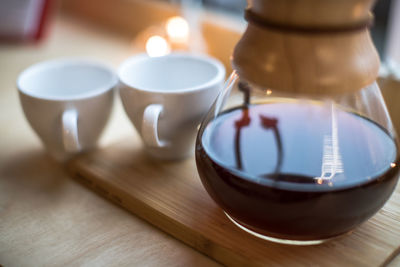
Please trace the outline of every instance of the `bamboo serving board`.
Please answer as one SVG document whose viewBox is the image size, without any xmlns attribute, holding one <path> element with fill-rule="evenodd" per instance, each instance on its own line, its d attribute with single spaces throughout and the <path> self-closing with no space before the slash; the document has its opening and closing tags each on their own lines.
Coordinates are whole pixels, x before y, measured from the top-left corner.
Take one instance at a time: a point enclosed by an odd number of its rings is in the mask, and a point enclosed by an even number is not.
<svg viewBox="0 0 400 267">
<path fill-rule="evenodd" d="M 156 162 L 147 157 L 138 140 L 126 139 L 126 140 L 106 148 L 78 157 L 69 163 L 69 169 L 78 180 L 100 194 L 199 251 L 223 264 L 231 266 L 259 266 L 263 265 L 308 266 L 383 266 L 400 252 L 400 187 L 398 187 L 388 203 L 372 218 L 354 231 L 351 235 L 347 235 L 318 246 L 295 246 L 281 245 L 258 239 L 242 231 L 230 222 L 207 194 L 200 181 L 193 158 L 178 162 Z"/>
</svg>

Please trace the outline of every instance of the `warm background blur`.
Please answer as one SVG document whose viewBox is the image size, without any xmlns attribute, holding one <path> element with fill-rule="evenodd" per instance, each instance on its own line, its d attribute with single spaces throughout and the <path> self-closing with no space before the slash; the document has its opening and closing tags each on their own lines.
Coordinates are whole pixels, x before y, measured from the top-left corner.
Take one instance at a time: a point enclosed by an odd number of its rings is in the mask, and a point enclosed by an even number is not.
<svg viewBox="0 0 400 267">
<path fill-rule="evenodd" d="M 53 34 L 51 25 L 54 14 L 60 12 L 64 14 L 128 36 L 133 39 L 142 38 L 142 44 L 152 35 L 163 35 L 161 27 L 170 17 L 179 16 L 185 19 L 190 29 L 190 47 L 176 46 L 172 49 L 187 49 L 210 53 L 223 61 L 229 69 L 229 59 L 234 45 L 244 30 L 246 23 L 243 18 L 243 12 L 246 5 L 246 0 L 18 0 L 1 0 L 0 5 L 0 40 L 7 41 L 41 39 L 45 43 L 47 36 Z M 383 62 L 388 66 L 394 65 L 400 60 L 400 46 L 396 45 L 400 35 L 394 26 L 396 24 L 400 25 L 399 19 L 400 15 L 400 0 L 379 0 L 374 8 L 375 18 L 375 23 L 372 29 L 372 36 Z"/>
<path fill-rule="evenodd" d="M 129 54 L 123 49 L 114 52 L 115 56 L 109 61 L 116 66 L 125 58 L 135 53 L 146 52 L 152 55 L 161 55 L 176 50 L 185 50 L 195 52 L 207 53 L 217 58 L 223 62 L 227 70 L 228 75 L 231 71 L 230 57 L 234 47 L 246 27 L 246 22 L 243 18 L 243 14 L 246 4 L 246 0 L 17 0 L 1 0 L 0 5 L 0 49 L 23 48 L 38 50 L 50 44 L 62 33 L 57 25 L 65 22 L 70 25 L 60 28 L 75 31 L 71 25 L 76 25 L 77 28 L 91 27 L 100 30 L 120 39 L 123 46 L 131 48 Z M 396 128 L 400 129 L 400 107 L 397 103 L 400 98 L 398 81 L 400 77 L 400 0 L 378 0 L 374 10 L 375 18 L 374 25 L 371 29 L 372 36 L 382 61 L 380 85 Z M 110 60 L 105 57 L 113 53 L 102 53 L 101 50 L 113 49 L 104 41 L 94 47 L 89 47 L 90 42 L 81 42 L 74 50 L 73 46 L 79 43 L 72 39 L 64 45 L 69 49 L 61 49 L 58 43 L 57 53 L 46 58 L 65 56 L 78 56 L 87 55 Z M 0 64 L 7 65 L 7 57 L 2 57 Z M 81 35 L 75 35 L 71 31 L 71 39 Z M 25 55 L 26 67 L 30 62 Z M 51 50 L 41 49 L 47 53 Z M 31 63 L 38 61 L 33 58 Z M 65 50 L 65 54 L 59 53 Z"/>
<path fill-rule="evenodd" d="M 230 55 L 246 26 L 243 16 L 244 0 L 0 0 L 0 233 L 0 266 L 220 266 L 215 262 L 140 219 L 119 208 L 72 180 L 62 167 L 51 162 L 47 157 L 40 141 L 29 126 L 21 109 L 15 84 L 18 74 L 32 64 L 53 58 L 74 56 L 95 58 L 109 63 L 116 68 L 126 58 L 136 53 L 145 52 L 155 55 L 165 54 L 176 49 L 208 53 L 221 60 L 230 72 Z M 372 33 L 383 63 L 380 84 L 396 127 L 400 131 L 400 74 L 398 66 L 400 59 L 400 0 L 380 0 L 375 8 L 376 18 Z M 123 138 L 139 138 L 124 114 L 120 101 L 116 97 L 113 115 L 101 141 L 101 145 L 109 145 Z M 390 266 L 400 266 L 400 257 Z M 355 249 L 360 250 L 358 243 L 354 243 Z"/>
</svg>

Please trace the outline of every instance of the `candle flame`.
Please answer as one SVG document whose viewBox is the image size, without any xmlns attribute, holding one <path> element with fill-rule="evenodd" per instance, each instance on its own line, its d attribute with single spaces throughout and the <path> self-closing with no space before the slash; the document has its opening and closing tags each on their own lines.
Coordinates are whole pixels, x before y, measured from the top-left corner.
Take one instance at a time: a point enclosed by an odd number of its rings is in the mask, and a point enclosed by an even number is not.
<svg viewBox="0 0 400 267">
<path fill-rule="evenodd" d="M 170 46 L 166 40 L 162 37 L 157 35 L 154 35 L 149 38 L 146 43 L 146 50 L 147 54 L 151 57 L 156 57 L 163 56 L 169 54 L 171 50 Z"/>
<path fill-rule="evenodd" d="M 178 42 L 182 43 L 183 42 L 187 42 L 189 35 L 189 25 L 187 21 L 183 18 L 179 16 L 176 16 L 169 18 L 166 24 L 166 31 L 168 35 L 168 36 L 172 42 Z"/>
</svg>

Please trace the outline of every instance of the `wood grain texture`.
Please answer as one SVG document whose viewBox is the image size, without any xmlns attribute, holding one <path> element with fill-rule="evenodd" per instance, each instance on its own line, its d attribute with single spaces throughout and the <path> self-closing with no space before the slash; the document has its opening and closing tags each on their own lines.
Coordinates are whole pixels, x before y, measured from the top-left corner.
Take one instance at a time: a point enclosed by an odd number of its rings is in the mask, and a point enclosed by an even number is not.
<svg viewBox="0 0 400 267">
<path fill-rule="evenodd" d="M 0 49 L 0 221 L 0 264 L 7 267 L 18 266 L 180 266 L 219 266 L 216 262 L 206 257 L 135 216 L 114 205 L 72 180 L 63 167 L 51 161 L 46 155 L 40 141 L 29 127 L 22 112 L 15 88 L 15 80 L 19 72 L 33 63 L 57 57 L 76 56 L 90 57 L 109 62 L 115 67 L 127 57 L 135 53 L 131 45 L 132 38 L 99 29 L 64 16 L 56 17 L 48 37 L 42 43 L 34 45 L 11 45 L 1 44 Z M 135 133 L 124 113 L 120 101 L 116 98 L 113 115 L 101 141 L 101 145 L 110 145 L 123 138 L 129 136 L 125 150 L 128 157 L 138 137 Z M 400 90 L 400 83 L 394 83 L 392 88 L 383 88 L 384 95 L 390 100 L 389 110 L 398 112 L 398 98 Z M 375 231 L 373 223 L 369 222 L 362 229 L 363 233 L 379 234 L 391 225 L 382 226 L 383 230 Z M 331 261 L 328 265 L 335 265 L 336 260 L 342 256 L 338 253 L 326 259 Z M 399 256 L 392 261 L 390 266 L 400 266 Z M 395 124 L 400 130 L 400 116 L 396 116 Z M 388 213 L 398 217 L 398 210 L 393 210 Z M 125 164 L 132 164 L 132 158 L 125 158 Z M 367 251 L 362 244 L 357 253 Z M 356 247 L 357 240 L 347 246 Z M 377 244 L 375 249 L 379 251 L 384 250 Z M 366 265 L 374 265 L 378 261 L 373 261 Z M 281 257 L 286 257 L 286 252 L 282 252 Z"/>
<path fill-rule="evenodd" d="M 87 189 L 72 179 L 63 166 L 52 161 L 46 154 L 40 141 L 29 126 L 23 114 L 15 85 L 15 81 L 19 73 L 28 66 L 37 62 L 58 57 L 87 57 L 105 61 L 116 67 L 127 57 L 137 52 L 132 50 L 131 39 L 117 34 L 84 24 L 65 16 L 56 16 L 51 26 L 49 34 L 41 43 L 16 45 L 0 44 L 0 209 L 0 264 L 6 267 L 57 266 L 155 266 L 203 267 L 220 266 L 216 262 L 150 225 L 143 220 L 131 214 Z M 132 128 L 124 113 L 120 101 L 116 97 L 113 113 L 109 124 L 101 140 L 101 146 L 113 143 L 127 135 L 133 135 Z"/>
<path fill-rule="evenodd" d="M 357 91 L 374 82 L 378 75 L 379 65 L 379 58 L 367 29 L 345 32 L 324 32 L 316 34 L 301 32 L 287 32 L 262 26 L 250 21 L 247 30 L 235 48 L 233 56 L 233 64 L 238 73 L 243 79 L 265 88 L 292 93 L 309 94 L 334 94 Z M 296 26 L 317 27 L 323 28 L 339 25 L 353 25 L 369 15 L 369 9 L 373 0 L 342 0 L 338 1 L 326 0 L 296 0 L 292 1 L 280 0 L 252 0 L 250 7 L 252 12 L 270 21 Z"/>
<path fill-rule="evenodd" d="M 120 142 L 107 148 L 81 157 L 71 162 L 69 168 L 79 180 L 102 195 L 194 248 L 224 264 L 231 266 L 261 266 L 269 265 L 302 266 L 314 265 L 325 266 L 378 266 L 383 265 L 393 257 L 400 246 L 400 189 L 398 188 L 384 208 L 350 235 L 342 237 L 322 245 L 305 247 L 280 245 L 255 238 L 240 230 L 229 221 L 204 190 L 196 171 L 194 158 L 179 162 L 164 162 L 154 161 L 146 155 L 141 146 L 139 140 L 128 139 Z"/>
</svg>

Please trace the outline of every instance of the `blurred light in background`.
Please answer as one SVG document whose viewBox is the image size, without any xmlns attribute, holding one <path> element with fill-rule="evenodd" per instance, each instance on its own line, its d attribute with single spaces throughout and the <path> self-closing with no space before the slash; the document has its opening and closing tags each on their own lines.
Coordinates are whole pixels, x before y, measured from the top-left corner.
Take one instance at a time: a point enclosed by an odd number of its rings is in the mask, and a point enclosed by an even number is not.
<svg viewBox="0 0 400 267">
<path fill-rule="evenodd" d="M 181 50 L 185 51 L 188 49 L 189 37 L 190 28 L 188 22 L 183 18 L 179 16 L 175 16 L 170 18 L 163 24 L 158 26 L 154 25 L 143 31 L 141 35 L 147 35 L 144 40 L 145 40 L 145 49 L 147 54 L 152 57 L 156 57 L 163 56 L 170 53 L 173 50 Z M 140 41 L 143 38 L 136 38 L 134 43 L 136 46 L 140 45 Z"/>
<path fill-rule="evenodd" d="M 151 36 L 147 41 L 145 46 L 147 54 L 151 57 L 157 57 L 166 55 L 170 53 L 171 49 L 169 44 L 166 40 L 166 39 L 160 36 L 156 35 L 155 36 Z"/>
<path fill-rule="evenodd" d="M 183 18 L 179 16 L 175 16 L 167 20 L 166 27 L 166 31 L 168 36 L 171 41 L 171 42 L 184 43 L 188 41 L 189 35 L 189 26 L 187 21 Z"/>
</svg>

